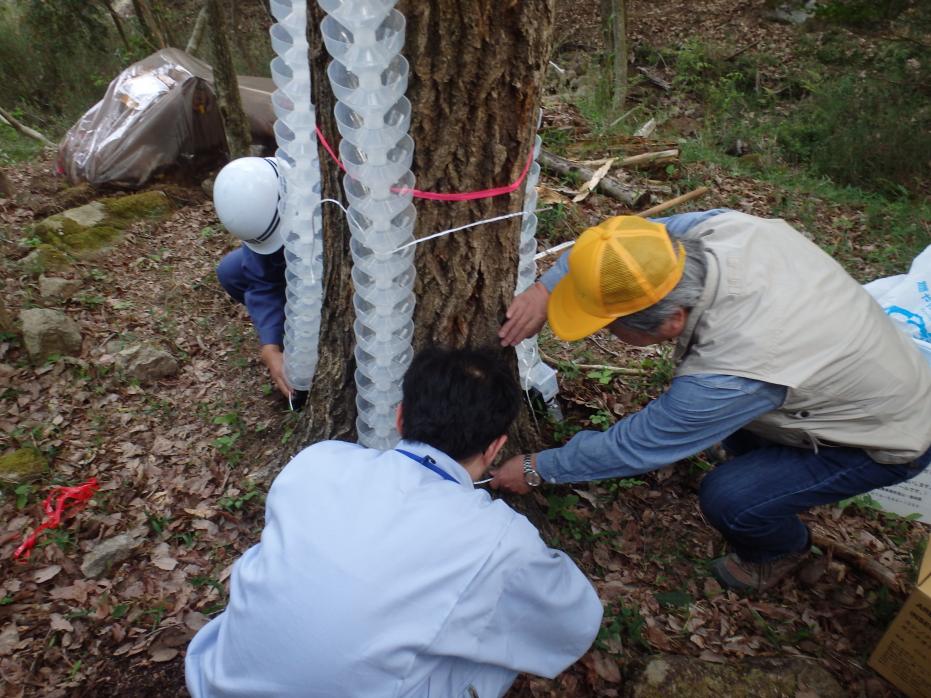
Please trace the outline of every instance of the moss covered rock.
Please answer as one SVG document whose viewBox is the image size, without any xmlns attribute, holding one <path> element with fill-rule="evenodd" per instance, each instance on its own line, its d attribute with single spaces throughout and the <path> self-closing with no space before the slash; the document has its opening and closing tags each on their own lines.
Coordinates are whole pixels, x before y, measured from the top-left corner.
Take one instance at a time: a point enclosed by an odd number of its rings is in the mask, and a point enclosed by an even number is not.
<svg viewBox="0 0 931 698">
<path fill-rule="evenodd" d="M 170 201 L 163 192 L 149 191 L 137 194 L 103 199 L 48 217 L 36 225 L 34 233 L 47 245 L 79 258 L 91 257 L 99 251 L 115 243 L 128 226 L 137 221 L 160 221 L 171 211 Z"/>
<path fill-rule="evenodd" d="M 71 260 L 69 256 L 57 247 L 46 243 L 42 243 L 28 255 L 20 261 L 20 265 L 26 273 L 37 276 L 47 272 L 60 272 L 71 268 Z"/>
<path fill-rule="evenodd" d="M 0 482 L 9 485 L 17 485 L 37 479 L 43 475 L 48 469 L 48 463 L 42 454 L 34 448 L 22 448 L 0 456 Z"/>
</svg>

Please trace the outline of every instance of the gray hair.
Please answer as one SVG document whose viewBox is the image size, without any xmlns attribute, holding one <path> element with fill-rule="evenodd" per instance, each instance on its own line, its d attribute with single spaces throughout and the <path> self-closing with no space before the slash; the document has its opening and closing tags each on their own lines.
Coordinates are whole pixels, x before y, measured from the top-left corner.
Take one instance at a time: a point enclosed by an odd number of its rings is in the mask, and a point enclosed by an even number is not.
<svg viewBox="0 0 931 698">
<path fill-rule="evenodd" d="M 707 263 L 705 257 L 703 243 L 698 239 L 679 239 L 685 249 L 686 259 L 682 277 L 674 288 L 658 302 L 638 312 L 614 320 L 627 328 L 653 334 L 679 308 L 690 310 L 696 305 L 704 289 L 707 272 Z"/>
</svg>

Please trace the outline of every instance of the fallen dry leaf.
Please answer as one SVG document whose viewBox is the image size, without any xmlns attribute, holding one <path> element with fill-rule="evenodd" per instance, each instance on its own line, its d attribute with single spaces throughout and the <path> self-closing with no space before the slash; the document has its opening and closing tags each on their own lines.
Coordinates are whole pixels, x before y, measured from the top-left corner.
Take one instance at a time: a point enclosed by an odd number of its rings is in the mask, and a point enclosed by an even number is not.
<svg viewBox="0 0 931 698">
<path fill-rule="evenodd" d="M 36 583 L 40 584 L 50 580 L 56 576 L 63 568 L 59 565 L 51 565 L 41 569 L 33 573 L 32 578 Z"/>
<path fill-rule="evenodd" d="M 167 662 L 172 660 L 179 654 L 179 650 L 171 647 L 159 647 L 150 649 L 149 655 L 152 661 L 158 663 Z"/>
</svg>

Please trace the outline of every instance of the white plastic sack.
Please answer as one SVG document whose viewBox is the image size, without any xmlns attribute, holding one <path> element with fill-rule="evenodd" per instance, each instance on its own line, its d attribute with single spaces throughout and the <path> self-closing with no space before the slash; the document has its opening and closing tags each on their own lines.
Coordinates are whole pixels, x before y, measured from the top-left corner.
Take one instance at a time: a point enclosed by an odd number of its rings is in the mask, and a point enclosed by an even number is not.
<svg viewBox="0 0 931 698">
<path fill-rule="evenodd" d="M 884 309 L 887 314 L 901 330 L 911 337 L 930 365 L 931 363 L 931 245 L 914 259 L 907 274 L 884 278 L 868 283 L 864 287 Z"/>
<path fill-rule="evenodd" d="M 907 274 L 879 279 L 864 286 L 900 329 L 913 339 L 917 348 L 931 365 L 931 246 L 928 246 L 913 262 Z M 931 467 L 911 480 L 891 487 L 874 490 L 869 494 L 886 510 L 904 516 L 918 516 L 921 521 L 931 524 Z"/>
</svg>

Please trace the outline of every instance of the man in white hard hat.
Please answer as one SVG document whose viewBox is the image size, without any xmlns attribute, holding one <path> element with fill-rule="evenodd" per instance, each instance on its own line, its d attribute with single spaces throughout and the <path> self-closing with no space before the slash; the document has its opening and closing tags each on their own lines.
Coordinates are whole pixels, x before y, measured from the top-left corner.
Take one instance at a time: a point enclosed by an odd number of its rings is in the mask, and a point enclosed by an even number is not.
<svg viewBox="0 0 931 698">
<path fill-rule="evenodd" d="M 224 256 L 217 268 L 218 281 L 234 300 L 245 305 L 256 329 L 261 347 L 260 356 L 278 390 L 287 398 L 293 393 L 284 373 L 283 346 L 285 294 L 285 262 L 278 207 L 279 195 L 279 176 L 275 158 L 243 157 L 230 162 L 219 172 L 214 185 L 214 203 L 217 214 L 226 229 L 242 242 L 242 246 Z"/>
</svg>

